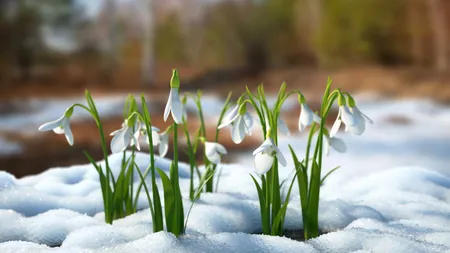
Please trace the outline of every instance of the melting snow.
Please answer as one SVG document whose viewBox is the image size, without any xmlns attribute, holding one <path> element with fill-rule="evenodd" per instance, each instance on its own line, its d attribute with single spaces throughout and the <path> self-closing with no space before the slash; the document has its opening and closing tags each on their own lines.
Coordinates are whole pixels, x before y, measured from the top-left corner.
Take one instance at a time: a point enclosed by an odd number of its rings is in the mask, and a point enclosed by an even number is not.
<svg viewBox="0 0 450 253">
<path fill-rule="evenodd" d="M 247 154 L 236 164 L 223 165 L 218 193 L 203 194 L 192 210 L 185 235 L 178 239 L 166 232 L 153 233 L 150 213 L 143 194 L 139 202 L 140 212 L 107 225 L 103 221 L 101 194 L 96 170 L 90 165 L 75 165 L 68 168 L 53 168 L 41 174 L 18 179 L 5 172 L 0 172 L 0 252 L 200 252 L 408 252 L 450 252 L 450 173 L 449 169 L 450 145 L 450 109 L 425 101 L 377 101 L 369 100 L 359 104 L 360 109 L 377 123 L 369 126 L 362 136 L 339 133 L 348 146 L 348 152 L 344 154 L 333 153 L 325 159 L 325 172 L 338 164 L 343 166 L 327 179 L 322 189 L 319 218 L 321 230 L 328 233 L 307 242 L 299 242 L 287 238 L 257 235 L 261 230 L 257 195 L 249 174 L 253 172 L 251 154 Z M 295 186 L 286 217 L 286 229 L 300 229 L 302 225 L 298 192 Z M 287 144 L 291 144 L 301 157 L 304 151 L 305 137 L 280 138 L 280 147 L 289 161 Z M 189 185 L 189 169 L 184 163 L 180 168 L 180 185 L 186 198 Z M 148 154 L 138 153 L 136 160 L 141 170 L 148 166 Z M 409 123 L 399 126 L 386 119 L 391 115 L 406 117 Z M 121 155 L 114 155 L 109 158 L 115 174 L 120 167 Z M 292 164 L 290 160 L 287 168 L 280 170 L 282 180 L 290 177 Z M 161 169 L 168 170 L 169 160 L 158 158 L 156 162 Z M 185 206 L 191 202 L 186 199 Z M 48 247 L 62 245 L 56 248 Z"/>
</svg>

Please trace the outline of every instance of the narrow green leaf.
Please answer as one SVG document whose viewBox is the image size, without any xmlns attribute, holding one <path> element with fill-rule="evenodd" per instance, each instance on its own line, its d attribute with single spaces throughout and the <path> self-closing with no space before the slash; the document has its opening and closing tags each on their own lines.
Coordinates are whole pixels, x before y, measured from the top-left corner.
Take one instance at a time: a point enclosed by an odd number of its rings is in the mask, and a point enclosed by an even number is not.
<svg viewBox="0 0 450 253">
<path fill-rule="evenodd" d="M 145 182 L 145 178 L 142 174 L 142 173 L 139 168 L 138 168 L 136 164 L 136 169 L 138 173 L 145 191 L 148 203 L 149 203 L 152 218 L 152 222 L 154 223 L 159 221 L 157 221 L 158 217 L 154 215 L 156 214 L 155 213 L 152 200 L 151 199 L 147 185 Z M 161 222 L 162 224 L 162 219 Z"/>
<path fill-rule="evenodd" d="M 290 202 L 285 202 L 280 209 L 276 215 L 274 220 L 272 224 L 271 235 L 278 235 L 278 236 L 282 235 L 286 211 L 287 211 L 288 203 Z"/>
<path fill-rule="evenodd" d="M 323 185 L 323 184 L 327 177 L 335 171 L 341 167 L 339 166 L 338 166 L 334 168 L 327 173 L 322 179 L 320 184 Z"/>
<path fill-rule="evenodd" d="M 175 203 L 175 193 L 170 178 L 165 174 L 166 173 L 158 168 L 157 167 L 157 171 L 159 174 L 163 184 L 164 196 L 164 204 L 166 225 L 168 232 L 174 233 L 176 224 L 174 224 L 173 220 L 176 216 Z"/>
<path fill-rule="evenodd" d="M 270 216 L 268 212 L 267 211 L 266 202 L 263 191 L 261 187 L 257 181 L 254 177 L 254 176 L 250 174 L 251 177 L 256 187 L 258 194 L 260 205 L 260 210 L 263 234 L 270 234 Z"/>
<path fill-rule="evenodd" d="M 207 182 L 215 175 L 213 174 L 211 174 L 198 188 L 195 194 L 195 197 L 193 201 L 190 202 L 192 202 L 187 214 L 186 220 L 184 226 L 183 233 L 186 229 L 187 225 L 190 214 L 192 209 L 195 202 L 195 201 L 199 199 L 202 191 Z"/>
<path fill-rule="evenodd" d="M 301 205 L 302 215 L 302 219 L 304 227 L 304 230 L 307 230 L 308 222 L 307 224 L 309 210 L 308 209 L 309 198 L 308 191 L 308 178 L 307 174 L 306 169 L 303 165 L 298 159 L 292 147 L 289 144 L 289 148 L 292 155 L 297 174 L 297 179 L 299 191 Z"/>
</svg>

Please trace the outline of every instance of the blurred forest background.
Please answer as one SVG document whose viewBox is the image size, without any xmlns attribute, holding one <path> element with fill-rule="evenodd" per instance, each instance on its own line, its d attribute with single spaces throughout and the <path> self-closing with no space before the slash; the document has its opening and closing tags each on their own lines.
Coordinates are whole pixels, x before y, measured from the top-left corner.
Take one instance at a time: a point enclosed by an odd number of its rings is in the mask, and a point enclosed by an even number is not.
<svg viewBox="0 0 450 253">
<path fill-rule="evenodd" d="M 93 87 L 122 88 L 131 89 L 136 88 L 157 87 L 168 82 L 172 68 L 177 67 L 182 75 L 182 80 L 195 86 L 216 88 L 222 82 L 236 82 L 245 78 L 252 78 L 256 83 L 273 79 L 263 75 L 276 75 L 276 70 L 292 70 L 283 77 L 275 78 L 277 87 L 286 78 L 296 79 L 291 72 L 307 75 L 324 69 L 325 73 L 344 69 L 376 78 L 400 70 L 414 78 L 403 80 L 409 84 L 426 75 L 426 82 L 438 77 L 442 81 L 449 67 L 449 56 L 450 1 L 444 0 L 38 0 L 0 0 L 0 86 L 8 95 L 28 85 L 61 89 Z M 367 71 L 367 66 L 376 67 L 376 71 Z M 380 86 L 386 81 L 376 79 Z M 353 81 L 354 74 L 347 78 Z"/>
<path fill-rule="evenodd" d="M 376 92 L 385 97 L 409 97 L 430 98 L 443 103 L 450 103 L 450 0 L 0 0 L 0 169 L 7 170 L 19 177 L 40 172 L 54 166 L 64 166 L 88 162 L 81 151 L 86 150 L 96 159 L 102 159 L 97 127 L 91 120 L 84 118 L 70 121 L 76 142 L 70 148 L 63 136 L 36 131 L 39 125 L 60 115 L 71 100 L 78 101 L 87 87 L 94 95 L 94 99 L 103 97 L 103 109 L 115 110 L 118 100 L 111 96 L 144 91 L 148 96 L 155 113 L 162 114 L 166 101 L 172 68 L 177 68 L 180 73 L 183 91 L 202 89 L 207 95 L 208 109 L 213 110 L 231 90 L 236 97 L 248 84 L 251 89 L 262 82 L 268 92 L 277 90 L 283 81 L 287 82 L 289 90 L 300 89 L 306 96 L 313 109 L 318 107 L 320 95 L 329 76 L 333 78 L 334 86 L 353 92 Z M 220 142 L 234 152 L 249 151 L 259 143 L 258 136 L 247 138 L 241 146 L 231 143 L 227 130 Z M 102 118 L 106 134 L 119 128 L 123 120 L 120 107 L 117 114 Z M 399 126 L 408 124 L 407 112 L 400 112 L 388 119 Z M 195 111 L 188 111 L 190 119 L 189 131 L 195 132 L 198 126 Z M 153 123 L 161 129 L 168 125 L 162 119 L 162 115 L 155 115 Z M 298 121 L 294 117 L 285 117 L 290 129 L 296 129 Z M 208 132 L 215 132 L 215 122 L 208 120 Z M 289 116 L 299 113 L 297 108 L 287 112 Z"/>
</svg>

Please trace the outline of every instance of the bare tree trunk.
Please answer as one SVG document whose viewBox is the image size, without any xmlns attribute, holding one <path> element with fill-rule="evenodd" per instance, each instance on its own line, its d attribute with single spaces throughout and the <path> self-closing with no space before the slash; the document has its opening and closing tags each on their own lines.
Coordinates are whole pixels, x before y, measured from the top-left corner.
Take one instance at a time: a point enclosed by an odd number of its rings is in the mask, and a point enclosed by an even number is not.
<svg viewBox="0 0 450 253">
<path fill-rule="evenodd" d="M 421 26 L 420 28 L 421 15 L 417 0 L 411 0 L 411 3 L 407 5 L 408 13 L 408 20 L 410 33 L 411 45 L 411 54 L 413 61 L 415 65 L 422 65 L 424 56 L 423 49 L 423 45 L 421 37 Z"/>
<path fill-rule="evenodd" d="M 319 27 L 320 27 L 322 12 L 322 7 L 321 0 L 307 0 L 308 8 L 308 9 L 310 13 L 311 28 L 313 32 L 316 32 Z"/>
<path fill-rule="evenodd" d="M 154 45 L 154 24 L 155 20 L 154 13 L 154 4 L 153 0 L 141 0 L 140 9 L 139 11 L 143 30 L 142 41 L 142 64 L 141 62 L 142 70 L 142 85 L 147 86 L 151 85 L 155 82 L 155 78 Z"/>
<path fill-rule="evenodd" d="M 436 70 L 442 72 L 446 70 L 448 65 L 447 36 L 447 28 L 445 22 L 445 10 L 444 10 L 440 0 L 427 0 L 429 13 L 430 23 L 433 34 L 434 44 L 435 62 L 435 66 Z"/>
<path fill-rule="evenodd" d="M 116 0 L 109 0 L 105 2 L 104 10 L 105 16 L 105 24 L 103 36 L 100 41 L 103 55 L 102 56 L 102 68 L 103 66 L 102 74 L 103 78 L 107 83 L 111 83 L 114 78 L 114 74 L 118 64 L 117 54 L 118 44 L 118 32 L 116 28 L 117 24 L 116 20 L 117 16 Z"/>
<path fill-rule="evenodd" d="M 319 50 L 317 50 L 316 41 L 319 35 L 319 30 L 321 25 L 322 15 L 322 0 L 306 0 L 306 4 L 307 4 L 306 8 L 308 12 L 308 21 L 309 27 L 308 27 L 312 45 L 313 45 L 312 48 L 314 55 L 316 63 L 318 64 L 322 61 L 322 57 Z"/>
</svg>

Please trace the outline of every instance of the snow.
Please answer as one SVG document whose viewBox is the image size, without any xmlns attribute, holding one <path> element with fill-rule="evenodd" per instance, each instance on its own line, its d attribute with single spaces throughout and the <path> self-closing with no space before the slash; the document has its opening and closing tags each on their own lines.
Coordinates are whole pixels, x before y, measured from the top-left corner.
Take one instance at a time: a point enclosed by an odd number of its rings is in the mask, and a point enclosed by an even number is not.
<svg viewBox="0 0 450 253">
<path fill-rule="evenodd" d="M 52 168 L 40 174 L 19 179 L 5 172 L 0 172 L 0 252 L 222 252 L 450 252 L 450 173 L 448 165 L 450 154 L 450 108 L 422 100 L 392 101 L 369 97 L 364 99 L 357 99 L 359 108 L 374 120 L 375 125 L 369 125 L 363 135 L 355 136 L 341 132 L 337 135 L 347 143 L 348 151 L 344 154 L 333 152 L 324 160 L 325 172 L 338 165 L 342 166 L 328 178 L 322 188 L 319 215 L 320 230 L 326 233 L 305 243 L 286 238 L 260 235 L 261 230 L 258 198 L 249 174 L 254 172 L 251 152 L 242 155 L 236 164 L 223 165 L 218 193 L 205 193 L 194 205 L 188 221 L 186 234 L 177 239 L 171 234 L 164 232 L 153 233 L 151 216 L 144 195 L 139 200 L 139 212 L 108 225 L 103 222 L 101 193 L 97 174 L 91 164 L 75 165 L 68 168 Z M 280 167 L 280 178 L 285 179 L 290 177 L 292 165 L 287 145 L 291 144 L 299 156 L 303 157 L 305 142 L 304 134 L 280 138 L 280 148 L 289 162 L 287 168 Z M 289 230 L 301 229 L 302 223 L 298 191 L 295 184 L 287 212 L 285 228 Z M 180 164 L 180 182 L 183 196 L 188 196 L 189 178 L 189 167 L 185 164 Z M 118 174 L 122 154 L 109 156 L 109 162 L 114 174 Z M 148 154 L 137 153 L 136 162 L 143 172 L 149 164 Z M 168 172 L 170 161 L 159 157 L 155 160 L 158 167 Z M 214 99 L 207 100 L 209 110 L 206 114 L 213 116 L 221 106 L 214 105 Z M 407 123 L 399 125 L 388 120 L 391 116 L 404 117 Z M 185 198 L 186 214 L 191 202 Z"/>
</svg>

